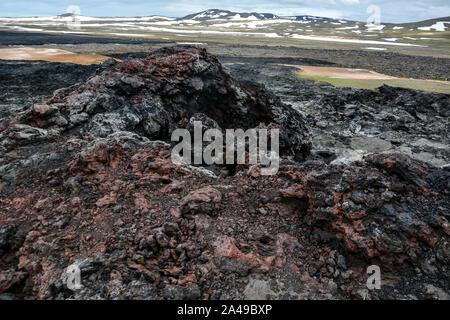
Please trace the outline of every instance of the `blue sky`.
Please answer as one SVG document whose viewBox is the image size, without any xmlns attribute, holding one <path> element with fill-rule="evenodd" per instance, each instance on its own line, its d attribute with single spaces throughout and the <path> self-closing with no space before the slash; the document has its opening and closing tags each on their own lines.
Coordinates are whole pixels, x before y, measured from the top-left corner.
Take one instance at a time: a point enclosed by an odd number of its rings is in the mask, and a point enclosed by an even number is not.
<svg viewBox="0 0 450 320">
<path fill-rule="evenodd" d="M 78 5 L 81 9 L 81 14 L 89 16 L 139 16 L 156 14 L 174 17 L 178 17 L 207 9 L 218 8 L 241 12 L 253 11 L 262 12 L 268 12 L 281 15 L 301 15 L 306 14 L 365 21 L 367 17 L 366 10 L 369 5 L 378 5 L 381 9 L 381 21 L 386 22 L 409 22 L 441 17 L 450 16 L 450 0 L 425 0 L 421 1 L 409 0 L 280 0 L 276 1 L 262 0 L 223 0 L 219 1 L 207 0 L 69 0 L 0 0 L 0 16 L 6 17 L 42 15 L 53 15 L 65 13 L 69 5 Z"/>
</svg>

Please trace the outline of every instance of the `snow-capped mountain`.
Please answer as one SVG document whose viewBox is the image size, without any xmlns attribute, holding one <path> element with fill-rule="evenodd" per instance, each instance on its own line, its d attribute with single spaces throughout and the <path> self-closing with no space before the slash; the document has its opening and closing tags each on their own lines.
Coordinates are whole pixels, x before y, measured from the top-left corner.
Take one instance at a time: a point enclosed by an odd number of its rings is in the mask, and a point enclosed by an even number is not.
<svg viewBox="0 0 450 320">
<path fill-rule="evenodd" d="M 201 12 L 188 15 L 179 20 L 188 20 L 205 21 L 218 19 L 223 20 L 255 20 L 274 19 L 279 17 L 275 15 L 270 13 L 259 13 L 255 12 L 247 13 L 239 13 L 226 10 L 214 9 L 210 9 Z"/>
<path fill-rule="evenodd" d="M 336 21 L 342 21 L 336 19 L 324 17 L 308 15 L 288 16 L 281 16 L 270 13 L 246 12 L 234 12 L 226 10 L 216 9 L 210 9 L 204 11 L 188 15 L 176 20 L 191 20 L 205 22 L 210 22 L 216 20 L 222 21 L 223 20 L 238 21 L 242 21 L 246 20 L 251 21 L 273 19 L 281 19 L 297 21 L 323 22 Z"/>
</svg>

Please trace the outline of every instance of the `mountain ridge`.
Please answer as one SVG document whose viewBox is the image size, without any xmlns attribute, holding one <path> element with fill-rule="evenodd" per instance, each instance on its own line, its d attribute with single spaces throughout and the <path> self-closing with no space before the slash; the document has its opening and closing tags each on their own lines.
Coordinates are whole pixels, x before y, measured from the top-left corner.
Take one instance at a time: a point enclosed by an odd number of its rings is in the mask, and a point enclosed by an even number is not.
<svg viewBox="0 0 450 320">
<path fill-rule="evenodd" d="M 225 20 L 235 21 L 244 20 L 252 21 L 263 20 L 279 19 L 283 20 L 325 22 L 344 21 L 348 23 L 365 23 L 365 21 L 354 20 L 346 18 L 336 18 L 303 14 L 305 15 L 278 15 L 266 12 L 262 13 L 253 11 L 251 12 L 238 12 L 221 9 L 209 9 L 194 13 L 181 17 L 170 17 L 162 15 L 154 15 L 132 16 L 128 17 L 124 16 L 87 16 L 79 15 L 79 16 L 93 21 L 97 19 L 101 20 L 110 19 L 120 19 L 124 20 L 129 19 L 158 19 L 183 21 L 188 20 L 203 22 L 218 20 L 220 21 Z M 382 24 L 403 26 L 408 27 L 427 27 L 427 24 L 443 22 L 450 25 L 450 16 L 441 17 L 423 20 L 400 23 L 386 22 L 381 22 Z M 73 13 L 65 13 L 53 16 L 40 16 L 18 17 L 0 17 L 2 19 L 37 19 L 52 18 L 63 19 L 78 16 Z"/>
</svg>

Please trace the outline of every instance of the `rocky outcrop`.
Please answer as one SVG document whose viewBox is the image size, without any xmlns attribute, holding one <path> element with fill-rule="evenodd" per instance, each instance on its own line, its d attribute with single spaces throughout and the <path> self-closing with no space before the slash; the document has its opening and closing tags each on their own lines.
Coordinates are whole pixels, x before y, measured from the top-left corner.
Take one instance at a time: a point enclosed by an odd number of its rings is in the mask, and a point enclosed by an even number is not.
<svg viewBox="0 0 450 320">
<path fill-rule="evenodd" d="M 411 159 L 404 155 L 396 154 L 377 154 L 366 157 L 364 162 L 346 167 L 328 167 L 306 173 L 300 184 L 295 184 L 286 189 L 280 190 L 281 203 L 292 203 L 293 199 L 297 201 L 290 208 L 293 214 L 298 214 L 299 204 L 305 203 L 301 220 L 313 228 L 319 239 L 335 239 L 348 251 L 358 255 L 368 261 L 380 260 L 384 263 L 394 263 L 423 261 L 424 257 L 429 256 L 429 249 L 444 250 L 450 232 L 448 220 L 449 216 L 448 196 L 450 176 L 448 172 Z M 441 263 L 446 263 L 448 251 L 442 257 Z"/>
</svg>

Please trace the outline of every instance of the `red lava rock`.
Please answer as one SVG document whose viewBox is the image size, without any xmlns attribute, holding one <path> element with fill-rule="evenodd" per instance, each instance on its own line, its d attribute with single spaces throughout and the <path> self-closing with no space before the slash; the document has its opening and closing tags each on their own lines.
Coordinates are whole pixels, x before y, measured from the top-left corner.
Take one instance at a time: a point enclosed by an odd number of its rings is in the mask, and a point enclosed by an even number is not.
<svg viewBox="0 0 450 320">
<path fill-rule="evenodd" d="M 221 192 L 210 186 L 202 188 L 188 194 L 183 200 L 181 206 L 181 211 L 183 214 L 192 213 L 206 213 L 212 215 L 217 215 L 216 209 L 218 208 L 218 204 L 222 201 L 222 196 Z"/>
<path fill-rule="evenodd" d="M 257 272 L 269 272 L 273 266 L 273 263 L 275 259 L 275 256 L 264 257 L 260 257 L 252 252 L 245 254 L 238 249 L 234 243 L 234 239 L 229 237 L 224 236 L 218 239 L 215 243 L 215 255 L 228 258 L 242 264 L 242 267 Z"/>
<path fill-rule="evenodd" d="M 304 191 L 303 190 L 302 186 L 297 185 L 293 185 L 288 188 L 280 190 L 281 195 L 285 198 L 294 198 L 301 199 L 306 198 L 306 195 Z"/>
<path fill-rule="evenodd" d="M 115 193 L 110 193 L 112 194 L 106 195 L 97 201 L 96 204 L 97 207 L 102 207 L 111 205 L 117 203 L 117 197 Z"/>
<path fill-rule="evenodd" d="M 37 104 L 32 107 L 32 111 L 40 115 L 45 115 L 50 112 L 50 107 L 46 104 Z"/>
<path fill-rule="evenodd" d="M 149 203 L 146 198 L 142 195 L 140 195 L 136 197 L 134 202 L 136 209 L 142 210 L 144 212 L 148 212 L 150 207 L 151 207 Z"/>
<path fill-rule="evenodd" d="M 172 208 L 171 207 L 170 212 L 174 217 L 178 219 L 179 218 L 181 218 L 182 214 L 181 210 L 178 208 Z"/>
</svg>

